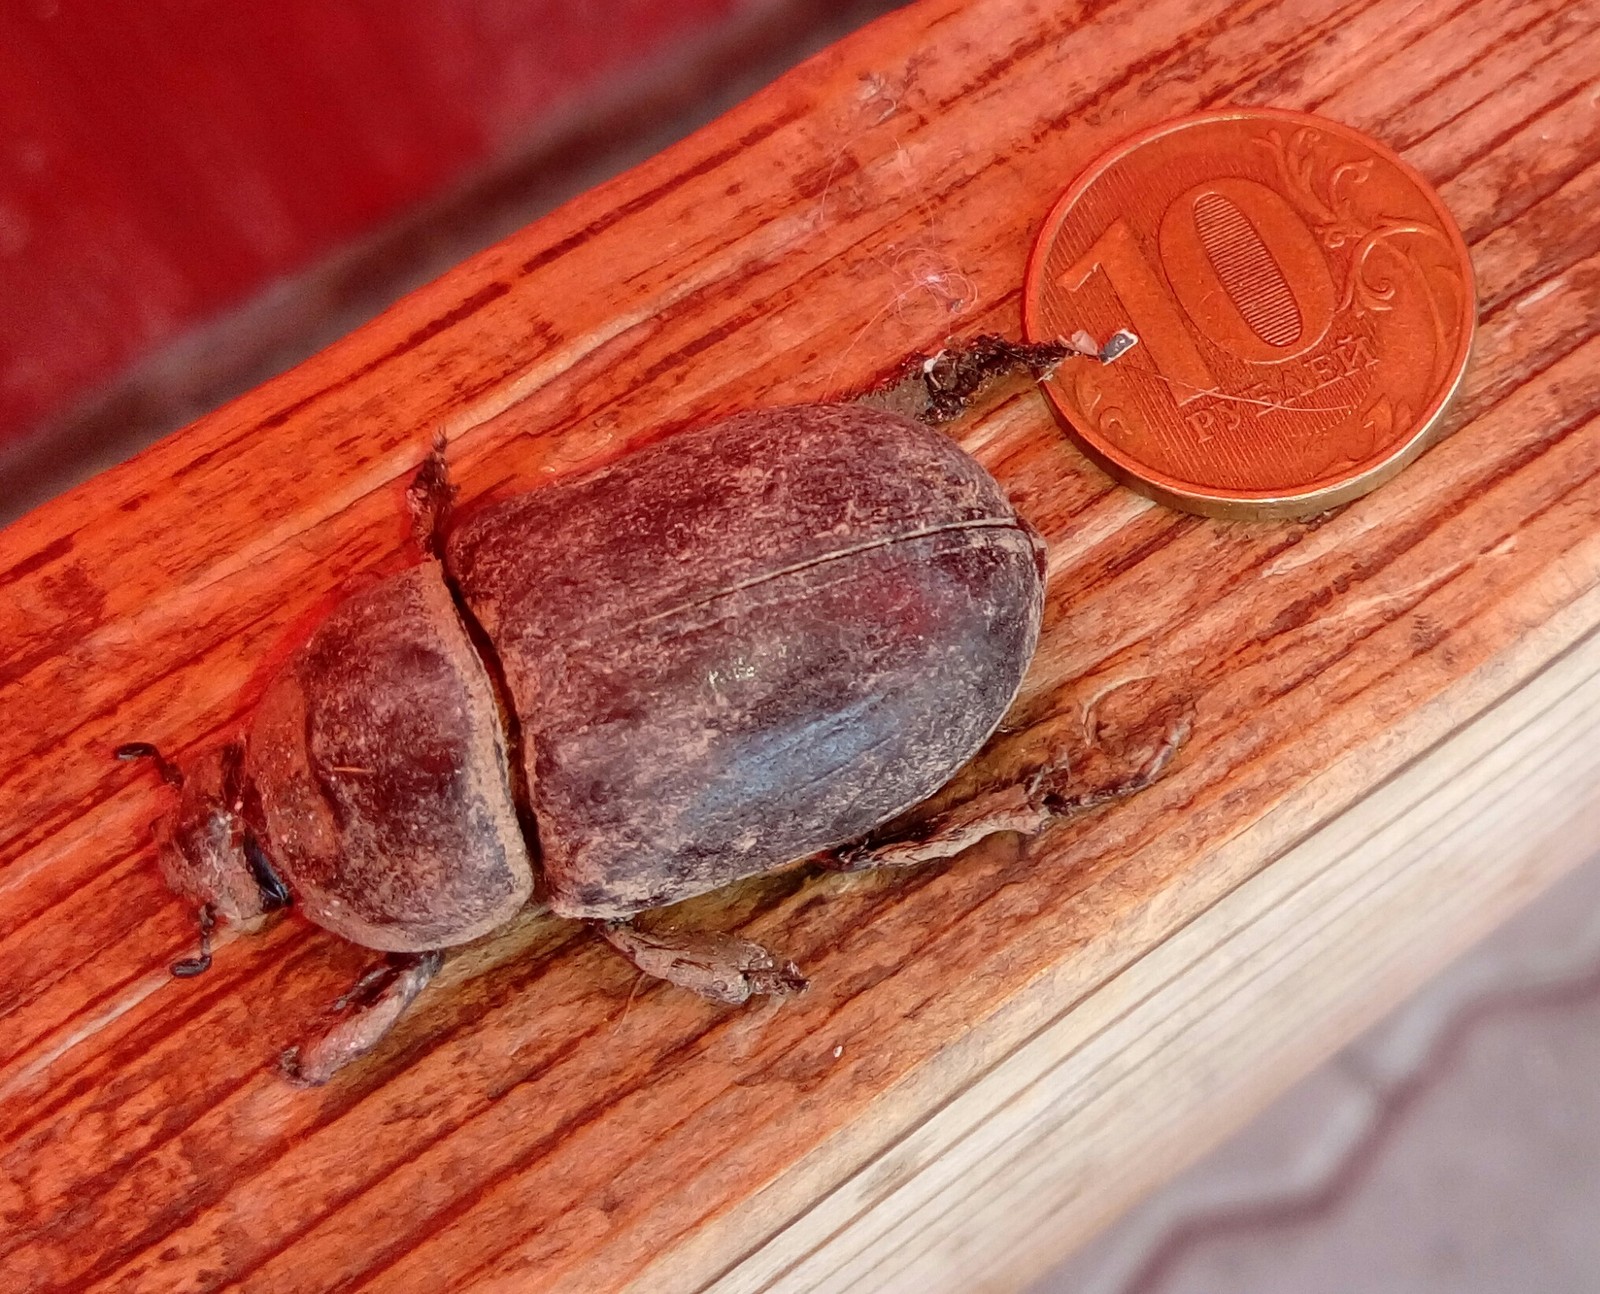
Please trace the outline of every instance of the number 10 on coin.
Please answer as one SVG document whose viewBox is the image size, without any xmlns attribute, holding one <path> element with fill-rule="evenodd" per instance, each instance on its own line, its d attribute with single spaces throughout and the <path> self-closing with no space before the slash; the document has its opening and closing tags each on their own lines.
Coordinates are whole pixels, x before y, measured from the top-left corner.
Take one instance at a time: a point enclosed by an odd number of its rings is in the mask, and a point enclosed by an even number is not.
<svg viewBox="0 0 1600 1294">
<path fill-rule="evenodd" d="M 1221 111 L 1170 123 L 1126 143 L 1098 162 L 1066 192 L 1047 221 L 1028 272 L 1025 329 L 1032 339 L 1133 330 L 1142 344 L 1116 365 L 1062 370 L 1046 390 L 1081 447 L 1118 479 L 1170 505 L 1218 517 L 1263 518 L 1307 515 L 1347 501 L 1381 484 L 1423 448 L 1464 372 L 1474 315 L 1470 261 L 1454 222 L 1425 181 L 1390 152 L 1351 129 L 1304 114 L 1256 109 Z"/>
</svg>

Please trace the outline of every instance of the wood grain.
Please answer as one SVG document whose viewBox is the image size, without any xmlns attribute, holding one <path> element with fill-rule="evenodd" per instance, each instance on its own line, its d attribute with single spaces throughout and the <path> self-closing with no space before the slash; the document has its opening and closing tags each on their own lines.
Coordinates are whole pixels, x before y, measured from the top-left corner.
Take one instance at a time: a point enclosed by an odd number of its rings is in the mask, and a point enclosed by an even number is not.
<svg viewBox="0 0 1600 1294">
<path fill-rule="evenodd" d="M 1048 1027 L 1110 1009 L 1123 974 L 1237 891 L 1270 897 L 1290 851 L 1600 624 L 1600 222 L 1600 10 L 1590 3 L 1181 0 L 1058 6 L 947 1 L 909 6 L 820 56 L 695 136 L 460 267 L 325 353 L 0 533 L 0 1219 L 0 1269 L 18 1290 L 701 1289 L 795 1226 L 773 1280 L 818 1242 L 806 1214 L 863 1169 L 894 1181 L 897 1144 Z M 1038 219 L 1081 165 L 1122 136 L 1177 113 L 1226 101 L 1318 110 L 1394 145 L 1438 186 L 1472 247 L 1482 306 L 1476 353 L 1445 441 L 1378 493 L 1314 524 L 1218 523 L 1167 512 L 1114 486 L 1067 447 L 1036 391 L 1016 391 L 958 430 L 1053 547 L 1044 642 L 1006 729 L 949 794 L 995 785 L 1082 731 L 1087 705 L 1127 681 L 1193 706 L 1194 734 L 1169 778 L 1135 800 L 1061 828 L 1033 847 L 1001 838 L 942 868 L 900 875 L 783 874 L 701 901 L 685 916 L 767 941 L 804 965 L 815 988 L 779 1011 L 729 1011 L 636 978 L 582 929 L 534 916 L 451 963 L 382 1052 L 319 1094 L 289 1090 L 269 1066 L 364 965 L 363 955 L 295 919 L 223 945 L 210 975 L 176 983 L 164 967 L 190 947 L 189 919 L 156 877 L 146 827 L 163 805 L 151 778 L 108 758 L 115 743 L 139 737 L 190 754 L 235 731 L 278 662 L 334 599 L 409 560 L 402 484 L 441 427 L 469 502 L 529 488 L 715 414 L 851 390 L 948 336 L 1018 328 L 1020 274 Z M 1282 1082 L 1353 1024 L 1334 1009 L 1318 1042 L 1285 1046 Z M 1401 923 L 1412 900 L 1378 886 L 1353 901 Z M 1226 988 L 1196 981 L 1201 1007 Z"/>
</svg>

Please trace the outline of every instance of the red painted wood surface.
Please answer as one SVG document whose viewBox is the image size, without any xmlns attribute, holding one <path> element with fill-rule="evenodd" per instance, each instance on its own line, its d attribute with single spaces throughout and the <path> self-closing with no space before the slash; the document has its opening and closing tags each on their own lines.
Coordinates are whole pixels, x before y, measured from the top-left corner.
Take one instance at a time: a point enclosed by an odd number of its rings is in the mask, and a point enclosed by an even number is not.
<svg viewBox="0 0 1600 1294">
<path fill-rule="evenodd" d="M 0 6 L 0 442 L 14 437 L 162 341 L 440 190 L 671 49 L 761 6 L 753 0 L 612 0 L 604 5 L 538 0 L 276 0 L 269 4 L 175 0 L 17 0 Z"/>
</svg>

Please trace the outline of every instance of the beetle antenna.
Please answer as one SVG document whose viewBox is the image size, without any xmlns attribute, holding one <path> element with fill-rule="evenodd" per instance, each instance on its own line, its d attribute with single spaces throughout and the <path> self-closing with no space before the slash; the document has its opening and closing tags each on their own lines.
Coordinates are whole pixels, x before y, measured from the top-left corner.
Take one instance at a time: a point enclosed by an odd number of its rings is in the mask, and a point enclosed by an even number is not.
<svg viewBox="0 0 1600 1294">
<path fill-rule="evenodd" d="M 142 758 L 148 758 L 153 760 L 162 779 L 171 786 L 181 788 L 184 782 L 183 772 L 178 766 L 164 756 L 155 744 L 147 742 L 129 742 L 115 748 L 114 755 L 118 760 L 126 761 Z"/>
<path fill-rule="evenodd" d="M 171 975 L 181 978 L 190 978 L 200 975 L 209 969 L 212 963 L 211 935 L 215 924 L 215 911 L 210 903 L 199 908 L 198 921 L 200 934 L 199 951 L 196 957 L 179 960 L 171 966 Z"/>
</svg>

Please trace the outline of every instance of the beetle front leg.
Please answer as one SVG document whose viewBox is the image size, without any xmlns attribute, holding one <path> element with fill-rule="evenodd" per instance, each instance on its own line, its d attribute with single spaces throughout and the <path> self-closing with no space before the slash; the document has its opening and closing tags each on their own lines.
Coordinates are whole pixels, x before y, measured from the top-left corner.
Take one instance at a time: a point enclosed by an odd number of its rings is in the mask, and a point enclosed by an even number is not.
<svg viewBox="0 0 1600 1294">
<path fill-rule="evenodd" d="M 335 1002 L 332 1009 L 342 1017 L 321 1036 L 305 1046 L 286 1048 L 279 1063 L 282 1074 L 299 1087 L 321 1086 L 346 1065 L 373 1050 L 439 970 L 443 960 L 443 952 L 436 950 L 415 954 L 392 954 L 385 962 L 365 972 L 354 986 Z"/>
<path fill-rule="evenodd" d="M 792 961 L 782 962 L 763 946 L 726 933 L 686 931 L 670 928 L 647 931 L 626 921 L 594 922 L 596 929 L 608 942 L 644 972 L 715 1001 L 737 1006 L 758 995 L 788 996 L 803 992 L 809 984 Z"/>
<path fill-rule="evenodd" d="M 431 451 L 420 465 L 406 491 L 407 506 L 411 514 L 413 535 L 419 547 L 428 555 L 435 558 L 442 558 L 444 533 L 457 490 L 450 481 L 444 453 L 447 444 L 441 432 L 435 438 Z"/>
<path fill-rule="evenodd" d="M 965 414 L 981 391 L 997 380 L 1025 371 L 1040 381 L 1050 377 L 1061 362 L 1072 357 L 1091 358 L 1104 365 L 1111 363 L 1138 343 L 1137 335 L 1123 328 L 1102 345 L 1083 331 L 1069 339 L 1041 342 L 1015 342 L 994 334 L 982 334 L 929 355 L 912 355 L 884 383 L 852 398 L 858 403 L 895 412 L 937 428 Z"/>
</svg>

